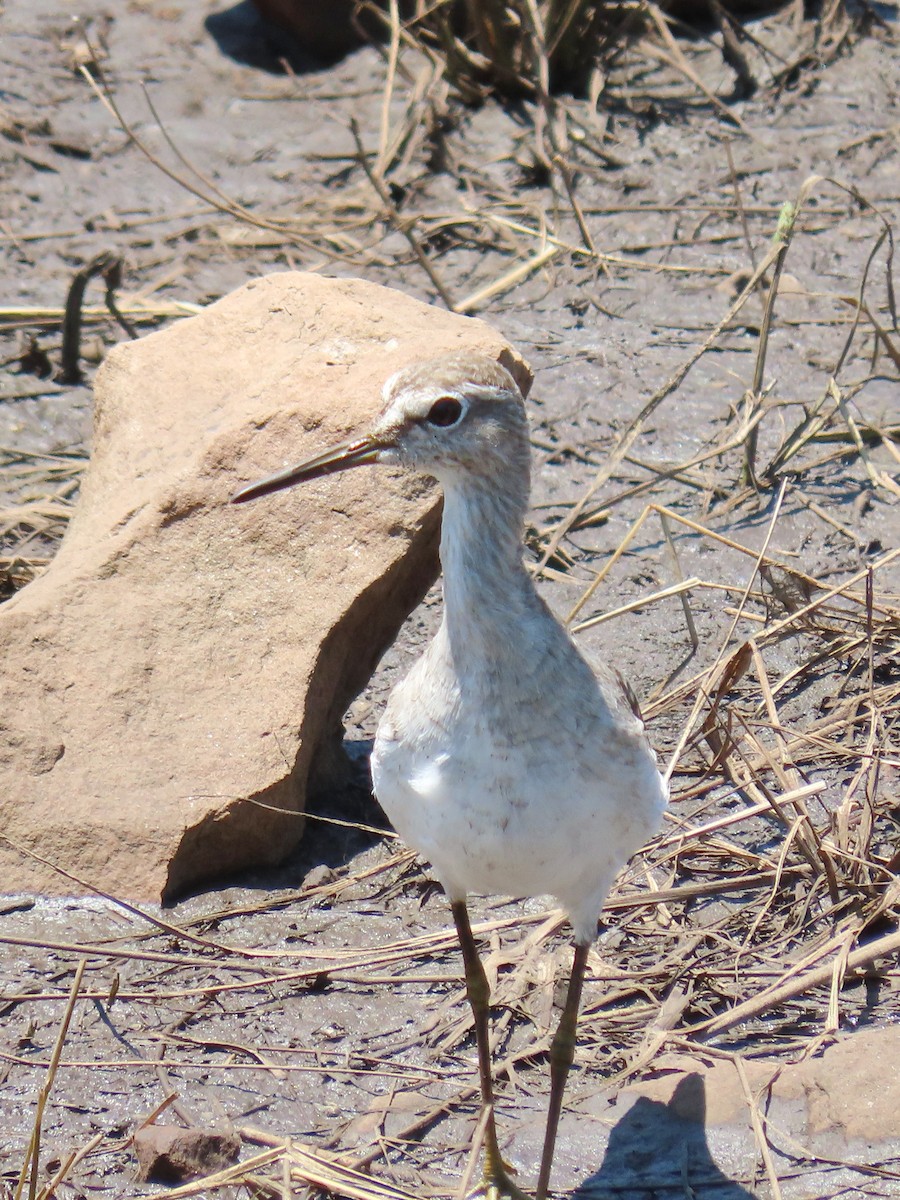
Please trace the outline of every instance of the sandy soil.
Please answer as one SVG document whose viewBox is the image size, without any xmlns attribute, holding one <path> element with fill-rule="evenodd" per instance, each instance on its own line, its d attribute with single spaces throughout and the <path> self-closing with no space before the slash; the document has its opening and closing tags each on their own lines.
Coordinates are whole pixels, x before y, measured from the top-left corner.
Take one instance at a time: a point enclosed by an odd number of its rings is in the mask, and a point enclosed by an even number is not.
<svg viewBox="0 0 900 1200">
<path fill-rule="evenodd" d="M 390 837 L 313 821 L 299 853 L 279 871 L 233 880 L 160 915 L 104 900 L 0 902 L 0 1184 L 13 1194 L 77 960 L 89 961 L 44 1124 L 40 1158 L 45 1182 L 71 1150 L 91 1148 L 56 1194 L 113 1197 L 159 1190 L 135 1181 L 129 1134 L 173 1093 L 163 1119 L 241 1129 L 247 1157 L 278 1137 L 336 1150 L 417 1195 L 455 1193 L 476 1118 L 471 1031 L 445 902 L 420 865 Z M 728 312 L 743 273 L 766 254 L 781 207 L 813 173 L 835 180 L 814 186 L 787 261 L 763 379 L 773 399 L 759 426 L 758 465 L 767 465 L 806 410 L 821 401 L 851 329 L 852 306 L 883 225 L 858 196 L 896 222 L 900 173 L 895 117 L 900 73 L 889 29 L 875 29 L 823 66 L 731 106 L 740 127 L 726 121 L 673 74 L 635 58 L 618 67 L 600 116 L 617 169 L 573 145 L 579 205 L 600 259 L 587 256 L 568 198 L 529 169 L 531 126 L 520 109 L 456 110 L 433 139 L 412 139 L 389 169 L 393 200 L 416 226 L 446 291 L 459 303 L 542 246 L 504 221 L 535 228 L 543 217 L 571 245 L 477 308 L 529 357 L 538 377 L 530 403 L 535 445 L 534 537 L 548 535 L 592 483 L 614 441 Z M 51 507 L 71 504 L 89 438 L 91 365 L 123 331 L 106 317 L 88 326 L 84 384 L 58 384 L 59 315 L 14 314 L 28 305 L 60 309 L 75 270 L 103 250 L 124 257 L 124 291 L 167 304 L 208 302 L 256 275 L 291 266 L 361 275 L 435 301 L 435 291 L 353 158 L 352 117 L 366 147 L 378 147 L 386 70 L 382 53 L 367 47 L 334 66 L 279 74 L 250 12 L 136 0 L 116 8 L 89 0 L 81 9 L 122 113 L 153 156 L 198 186 L 194 196 L 139 150 L 77 72 L 81 38 L 49 0 L 13 0 L 4 7 L 0 67 L 0 248 L 4 261 L 0 351 L 0 493 L 7 508 L 38 503 L 33 523 L 6 519 L 3 555 L 37 559 L 52 552 L 63 523 Z M 581 644 L 625 672 L 644 704 L 662 758 L 674 750 L 693 698 L 671 689 L 716 660 L 766 537 L 773 556 L 830 588 L 875 565 L 875 603 L 896 606 L 900 568 L 879 562 L 898 542 L 897 496 L 872 478 L 898 464 L 876 437 L 864 463 L 849 440 L 815 442 L 792 462 L 781 507 L 770 483 L 756 496 L 740 487 L 740 448 L 662 477 L 733 434 L 755 364 L 764 307 L 753 296 L 682 382 L 655 407 L 633 447 L 587 508 L 610 512 L 568 535 L 541 584 L 554 609 L 566 614 L 649 501 L 665 504 L 752 552 L 674 526 L 677 566 L 653 517 L 578 617 L 582 620 L 693 576 L 733 591 L 694 590 L 695 654 L 679 599 L 665 599 L 584 631 Z M 610 1104 L 621 1081 L 650 1071 L 650 1050 L 764 988 L 844 925 L 879 937 L 897 924 L 879 870 L 841 866 L 838 894 L 831 896 L 777 821 L 763 818 L 682 853 L 660 844 L 628 873 L 591 966 L 581 1047 L 560 1148 L 559 1188 L 594 1179 L 594 1194 L 770 1195 L 758 1143 L 738 1141 L 679 1166 L 685 1136 L 634 1123 L 631 1146 L 661 1136 L 657 1179 L 639 1187 L 602 1163 L 611 1129 L 627 1130 Z M 542 903 L 478 902 L 498 1004 L 497 1059 L 508 1063 L 499 1116 L 524 1181 L 534 1178 L 546 1092 L 544 1051 L 568 949 Z M 890 962 L 847 978 L 832 1026 L 826 985 L 767 1008 L 711 1039 L 720 1050 L 786 1062 L 860 1025 L 881 1025 L 900 1016 L 898 977 Z M 786 727 L 821 719 L 873 686 L 897 690 L 888 639 L 874 646 L 868 686 L 858 653 L 827 651 L 859 604 L 847 599 L 840 614 L 811 620 L 763 652 L 770 682 L 798 670 L 777 701 Z M 838 375 L 859 427 L 897 427 L 900 416 L 883 243 L 870 265 L 865 302 L 886 334 L 878 344 L 865 320 Z M 438 592 L 415 615 L 348 719 L 348 744 L 361 763 L 358 789 L 313 802 L 316 815 L 383 827 L 364 782 L 364 752 L 386 692 L 436 624 Z M 822 781 L 808 805 L 817 830 L 855 794 L 860 730 L 843 729 L 845 754 L 808 748 L 776 790 Z M 786 1196 L 837 1194 L 863 1177 L 784 1140 L 770 1150 Z M 702 747 L 692 749 L 675 780 L 674 814 L 702 824 L 747 800 L 733 785 L 700 792 Z M 872 783 L 871 864 L 889 862 L 898 826 L 889 765 Z M 866 1195 L 898 1195 L 896 1148 L 851 1147 L 836 1131 L 831 1157 L 884 1166 L 866 1181 Z M 208 203 L 213 189 L 252 211 L 296 221 L 293 238 L 239 221 Z M 731 76 L 714 44 L 685 46 L 706 83 L 726 96 Z M 752 27 L 789 59 L 799 43 L 784 16 Z M 784 603 L 784 579 L 753 600 L 744 637 Z M 688 887 L 711 886 L 650 908 L 627 900 L 645 889 Z M 759 723 L 767 714 L 749 680 L 728 695 Z M 896 704 L 884 700 L 877 737 L 896 748 Z M 401 129 L 411 85 L 399 77 L 389 116 Z M 716 895 L 716 881 L 769 870 L 762 882 Z"/>
</svg>

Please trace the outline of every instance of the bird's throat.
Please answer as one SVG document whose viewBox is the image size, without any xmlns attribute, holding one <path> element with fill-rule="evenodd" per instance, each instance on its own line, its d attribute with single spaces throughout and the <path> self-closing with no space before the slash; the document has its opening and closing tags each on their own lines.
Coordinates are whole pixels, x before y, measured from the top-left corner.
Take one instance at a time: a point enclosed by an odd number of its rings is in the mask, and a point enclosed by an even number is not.
<svg viewBox="0 0 900 1200">
<path fill-rule="evenodd" d="M 487 482 L 475 484 L 467 483 L 463 486 L 446 485 L 440 551 L 443 575 L 445 613 L 444 620 L 453 655 L 458 664 L 492 655 L 499 647 L 498 639 L 507 644 L 523 621 L 540 604 L 530 576 L 522 561 L 522 534 L 527 495 L 517 496 Z"/>
</svg>

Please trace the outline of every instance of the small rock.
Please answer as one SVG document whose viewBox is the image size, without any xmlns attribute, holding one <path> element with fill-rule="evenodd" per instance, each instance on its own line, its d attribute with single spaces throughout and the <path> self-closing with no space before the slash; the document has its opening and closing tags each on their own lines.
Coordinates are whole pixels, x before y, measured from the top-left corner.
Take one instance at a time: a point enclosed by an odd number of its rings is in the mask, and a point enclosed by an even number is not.
<svg viewBox="0 0 900 1200">
<path fill-rule="evenodd" d="M 252 0 L 256 9 L 276 30 L 283 31 L 296 41 L 304 51 L 326 62 L 335 61 L 361 44 L 362 39 L 359 28 L 353 24 L 354 0 L 333 0 L 328 4 L 322 4 L 316 0 Z M 274 29 L 270 37 L 275 37 Z"/>
<path fill-rule="evenodd" d="M 336 877 L 335 871 L 331 868 L 324 864 L 319 864 L 308 871 L 303 880 L 302 887 L 304 891 L 309 891 L 324 886 L 333 882 Z"/>
<path fill-rule="evenodd" d="M 138 1180 L 174 1184 L 213 1174 L 236 1162 L 240 1151 L 240 1139 L 236 1134 L 201 1128 L 186 1129 L 176 1126 L 150 1125 L 138 1131 L 134 1136 L 133 1143 L 138 1163 Z"/>
<path fill-rule="evenodd" d="M 267 23 L 268 41 L 289 58 L 296 48 L 326 63 L 336 61 L 368 40 L 381 41 L 385 39 L 385 20 L 354 0 L 331 0 L 327 4 L 317 0 L 253 0 L 254 7 Z M 410 0 L 400 0 L 399 9 L 402 20 L 412 16 L 415 8 Z"/>
</svg>

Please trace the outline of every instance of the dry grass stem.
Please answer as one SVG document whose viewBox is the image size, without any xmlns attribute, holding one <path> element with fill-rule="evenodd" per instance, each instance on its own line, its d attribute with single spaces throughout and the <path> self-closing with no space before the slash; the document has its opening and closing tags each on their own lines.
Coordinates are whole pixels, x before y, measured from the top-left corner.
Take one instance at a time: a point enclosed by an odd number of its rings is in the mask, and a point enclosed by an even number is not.
<svg viewBox="0 0 900 1200">
<path fill-rule="evenodd" d="M 39 1091 L 30 1142 L 13 1195 L 13 1200 L 21 1200 L 26 1182 L 28 1183 L 28 1200 L 51 1200 L 59 1180 L 51 1179 L 50 1184 L 41 1187 L 39 1182 L 41 1138 L 43 1121 L 46 1108 L 57 1074 L 71 1019 L 74 1011 L 87 962 L 81 958 L 76 968 L 68 999 L 48 1066 L 46 1078 Z"/>
</svg>

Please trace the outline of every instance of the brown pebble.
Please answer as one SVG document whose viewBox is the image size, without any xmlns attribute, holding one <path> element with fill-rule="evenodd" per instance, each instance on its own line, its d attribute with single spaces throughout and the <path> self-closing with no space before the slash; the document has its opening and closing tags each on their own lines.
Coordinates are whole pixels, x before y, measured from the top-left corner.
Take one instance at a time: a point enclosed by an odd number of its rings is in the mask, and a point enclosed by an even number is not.
<svg viewBox="0 0 900 1200">
<path fill-rule="evenodd" d="M 135 1133 L 133 1143 L 138 1162 L 138 1180 L 166 1183 L 177 1183 L 212 1174 L 236 1162 L 240 1149 L 240 1140 L 237 1134 L 202 1128 L 185 1129 L 179 1126 L 149 1125 Z"/>
</svg>

